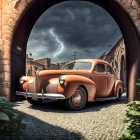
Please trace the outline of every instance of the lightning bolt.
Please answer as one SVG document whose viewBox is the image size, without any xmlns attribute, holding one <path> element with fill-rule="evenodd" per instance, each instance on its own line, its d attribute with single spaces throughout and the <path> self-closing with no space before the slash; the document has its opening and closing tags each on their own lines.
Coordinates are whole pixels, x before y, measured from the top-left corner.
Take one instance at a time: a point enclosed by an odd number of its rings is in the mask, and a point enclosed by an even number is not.
<svg viewBox="0 0 140 140">
<path fill-rule="evenodd" d="M 49 29 L 51 30 L 49 31 L 51 35 L 57 43 L 58 45 L 58 47 L 56 51 L 53 55 L 55 57 L 56 57 L 61 54 L 64 48 L 64 43 L 60 40 L 56 34 L 55 34 L 53 29 Z"/>
</svg>

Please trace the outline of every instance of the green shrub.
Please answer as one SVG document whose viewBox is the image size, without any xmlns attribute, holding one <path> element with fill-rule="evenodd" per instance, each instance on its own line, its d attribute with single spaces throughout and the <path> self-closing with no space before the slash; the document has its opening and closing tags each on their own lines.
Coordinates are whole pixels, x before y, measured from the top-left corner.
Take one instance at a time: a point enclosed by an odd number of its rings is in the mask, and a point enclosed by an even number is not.
<svg viewBox="0 0 140 140">
<path fill-rule="evenodd" d="M 24 117 L 24 116 L 19 113 L 14 109 L 13 109 L 11 104 L 2 97 L 0 97 L 0 139 L 7 137 L 7 136 L 11 138 L 18 138 L 19 140 L 20 136 L 24 135 L 25 128 L 25 124 L 23 123 L 22 122 L 22 121 Z"/>
<path fill-rule="evenodd" d="M 126 111 L 126 115 L 128 119 L 123 122 L 128 123 L 130 124 L 127 129 L 125 133 L 123 134 L 121 139 L 119 140 L 140 140 L 140 101 L 131 101 L 133 102 L 129 102 L 127 105 L 129 109 Z M 137 86 L 140 86 L 140 83 L 136 83 Z M 140 79 L 138 79 L 139 80 L 140 82 Z"/>
<path fill-rule="evenodd" d="M 123 137 L 122 139 L 126 140 L 131 139 L 129 140 L 133 139 L 131 140 L 135 139 L 133 140 L 138 139 L 140 139 L 140 101 L 133 101 L 127 104 L 128 108 L 129 106 L 129 111 L 128 109 L 126 115 L 128 119 L 123 122 L 127 123 L 129 122 L 130 124 L 126 131 L 122 136 Z"/>
</svg>

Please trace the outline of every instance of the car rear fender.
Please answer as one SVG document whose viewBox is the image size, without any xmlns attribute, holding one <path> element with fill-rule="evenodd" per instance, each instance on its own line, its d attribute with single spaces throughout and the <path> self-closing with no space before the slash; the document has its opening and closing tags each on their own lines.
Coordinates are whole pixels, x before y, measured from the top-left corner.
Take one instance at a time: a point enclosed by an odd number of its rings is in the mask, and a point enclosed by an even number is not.
<svg viewBox="0 0 140 140">
<path fill-rule="evenodd" d="M 121 89 L 121 93 L 125 92 L 124 91 L 124 85 L 122 81 L 121 80 L 117 80 L 115 83 L 114 91 L 114 95 L 118 98 L 119 97 L 118 92 L 119 89 Z"/>
<path fill-rule="evenodd" d="M 96 92 L 96 86 L 94 82 L 89 78 L 79 75 L 62 75 L 64 76 L 60 76 L 62 77 L 66 80 L 65 81 L 64 85 L 60 85 L 60 82 L 58 85 L 58 93 L 63 94 L 64 94 L 66 98 L 70 98 L 78 87 L 81 86 L 83 86 L 86 90 L 88 98 L 88 101 L 94 101 L 95 96 Z"/>
</svg>

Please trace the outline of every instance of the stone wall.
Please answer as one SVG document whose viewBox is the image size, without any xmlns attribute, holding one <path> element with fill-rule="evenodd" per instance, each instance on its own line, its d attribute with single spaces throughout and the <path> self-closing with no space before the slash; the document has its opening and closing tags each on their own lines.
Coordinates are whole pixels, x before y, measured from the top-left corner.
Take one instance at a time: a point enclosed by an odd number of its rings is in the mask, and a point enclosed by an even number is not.
<svg viewBox="0 0 140 140">
<path fill-rule="evenodd" d="M 111 52 L 106 53 L 106 52 L 102 55 L 100 55 L 102 56 L 98 58 L 106 61 L 112 66 L 115 73 L 118 78 L 121 79 L 121 67 L 123 62 L 124 66 L 123 67 L 125 68 L 124 71 L 125 69 L 124 74 L 126 70 L 126 54 L 124 40 L 122 37 L 116 44 L 110 51 Z"/>
<path fill-rule="evenodd" d="M 11 76 L 10 65 L 10 57 L 11 47 L 12 39 L 14 32 L 15 29 L 18 23 L 18 21 L 24 10 L 29 3 L 23 0 L 20 1 L 16 0 L 0 0 L 0 93 L 1 97 L 3 94 L 4 96 L 6 95 L 8 100 L 10 100 L 10 89 L 11 79 L 10 74 Z"/>
<path fill-rule="evenodd" d="M 100 59 L 107 61 L 112 67 L 118 79 L 122 80 L 124 83 L 126 88 L 126 73 L 127 75 L 126 70 L 127 72 L 126 65 L 126 52 L 125 47 L 124 40 L 122 37 L 116 44 L 110 51 L 111 52 L 106 53 L 108 52 L 103 53 L 99 58 Z"/>
</svg>

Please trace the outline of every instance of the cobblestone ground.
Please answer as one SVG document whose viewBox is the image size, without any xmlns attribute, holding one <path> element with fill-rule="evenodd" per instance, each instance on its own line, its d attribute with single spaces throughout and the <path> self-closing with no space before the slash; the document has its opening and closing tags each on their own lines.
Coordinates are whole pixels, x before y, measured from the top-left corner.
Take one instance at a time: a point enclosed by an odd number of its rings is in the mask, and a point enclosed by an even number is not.
<svg viewBox="0 0 140 140">
<path fill-rule="evenodd" d="M 18 102 L 14 103 L 14 108 L 21 112 L 25 115 L 25 121 L 28 122 L 25 135 L 23 139 L 28 140 L 50 140 L 48 139 L 69 140 L 83 139 L 90 140 L 115 140 L 119 138 L 126 129 L 128 124 L 124 124 L 123 121 L 125 119 L 125 115 L 127 100 L 125 96 L 123 96 L 121 101 L 105 101 L 101 102 L 89 103 L 87 105 L 83 110 L 79 111 L 68 111 L 65 106 L 64 102 L 60 101 L 47 102 L 42 106 L 33 106 L 26 101 Z"/>
</svg>

